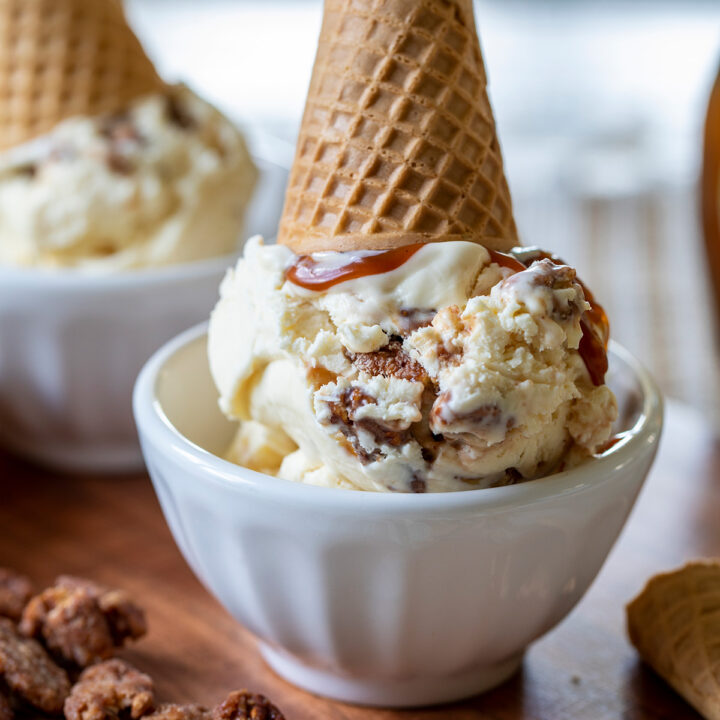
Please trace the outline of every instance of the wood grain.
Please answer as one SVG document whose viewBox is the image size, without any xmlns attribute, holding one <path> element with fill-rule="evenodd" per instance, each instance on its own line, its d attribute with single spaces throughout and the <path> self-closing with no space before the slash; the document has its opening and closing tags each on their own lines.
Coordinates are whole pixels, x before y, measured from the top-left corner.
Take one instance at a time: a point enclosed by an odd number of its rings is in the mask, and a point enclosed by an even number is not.
<svg viewBox="0 0 720 720">
<path fill-rule="evenodd" d="M 151 634 L 124 655 L 156 679 L 161 700 L 216 702 L 232 689 L 244 687 L 267 694 L 284 710 L 289 720 L 398 720 L 403 719 L 430 720 L 687 720 L 700 717 L 638 661 L 624 634 L 624 605 L 656 570 L 672 568 L 696 556 L 720 556 L 720 449 L 700 417 L 682 405 L 670 405 L 659 457 L 625 532 L 594 586 L 564 624 L 529 650 L 522 672 L 503 686 L 474 700 L 440 708 L 395 712 L 350 707 L 308 695 L 275 676 L 261 661 L 251 636 L 237 625 L 197 582 L 174 545 L 146 476 L 114 478 L 71 477 L 49 474 L 0 453 L 0 562 L 27 572 L 42 585 L 61 572 L 77 573 L 131 590 L 148 610 Z"/>
</svg>

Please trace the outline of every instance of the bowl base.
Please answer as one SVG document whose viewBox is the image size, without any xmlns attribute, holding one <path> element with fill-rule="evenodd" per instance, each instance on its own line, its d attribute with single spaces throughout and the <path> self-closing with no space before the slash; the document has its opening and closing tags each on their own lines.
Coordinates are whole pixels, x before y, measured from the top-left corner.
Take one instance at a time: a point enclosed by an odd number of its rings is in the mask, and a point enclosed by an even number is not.
<svg viewBox="0 0 720 720">
<path fill-rule="evenodd" d="M 519 668 L 522 663 L 524 653 L 491 665 L 478 666 L 449 677 L 434 677 L 420 676 L 406 680 L 382 681 L 365 677 L 351 677 L 312 667 L 281 651 L 275 649 L 263 643 L 259 643 L 261 653 L 265 660 L 276 673 L 293 684 L 314 694 L 353 704 L 380 707 L 413 707 L 453 702 L 476 695 L 496 687 L 511 677 Z"/>
</svg>

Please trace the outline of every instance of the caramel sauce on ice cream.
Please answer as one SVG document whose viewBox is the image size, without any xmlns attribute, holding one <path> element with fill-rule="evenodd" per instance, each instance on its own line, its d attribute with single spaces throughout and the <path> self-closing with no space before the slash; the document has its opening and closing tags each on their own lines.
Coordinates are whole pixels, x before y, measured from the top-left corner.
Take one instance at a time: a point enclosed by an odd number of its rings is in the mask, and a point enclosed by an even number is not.
<svg viewBox="0 0 720 720">
<path fill-rule="evenodd" d="M 342 282 L 362 277 L 385 273 L 399 268 L 425 244 L 420 243 L 384 251 L 368 251 L 360 253 L 348 253 L 350 260 L 345 265 L 326 264 L 315 259 L 313 255 L 300 255 L 287 272 L 287 279 L 299 286 L 312 291 L 324 291 Z"/>
</svg>

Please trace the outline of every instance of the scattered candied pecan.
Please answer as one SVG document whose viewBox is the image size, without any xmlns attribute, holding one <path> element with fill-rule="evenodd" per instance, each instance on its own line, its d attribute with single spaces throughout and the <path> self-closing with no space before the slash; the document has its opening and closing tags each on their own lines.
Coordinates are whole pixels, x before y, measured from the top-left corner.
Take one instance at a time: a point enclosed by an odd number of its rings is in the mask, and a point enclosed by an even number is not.
<svg viewBox="0 0 720 720">
<path fill-rule="evenodd" d="M 203 706 L 198 704 L 162 704 L 152 714 L 143 716 L 143 720 L 212 720 L 212 712 Z"/>
<path fill-rule="evenodd" d="M 59 659 L 68 663 L 83 667 L 110 657 L 116 647 L 122 646 L 126 638 L 138 638 L 146 632 L 144 613 L 124 592 L 111 590 L 90 581 L 70 576 L 61 576 L 56 580 L 56 584 L 30 600 L 23 613 L 19 629 L 26 635 L 44 640 L 49 650 Z"/>
<path fill-rule="evenodd" d="M 100 608 L 108 621 L 115 643 L 118 647 L 122 645 L 126 639 L 138 639 L 147 633 L 147 624 L 144 610 L 133 601 L 127 592 L 117 589 L 111 589 L 86 579 L 68 575 L 63 575 L 57 579 L 56 584 L 68 588 L 84 588 L 97 599 Z"/>
<path fill-rule="evenodd" d="M 28 578 L 7 568 L 0 567 L 0 616 L 8 617 L 16 621 L 20 619 L 24 607 L 32 595 L 32 584 Z"/>
<path fill-rule="evenodd" d="M 25 608 L 20 625 L 20 630 L 27 636 L 43 640 L 50 652 L 59 660 L 82 667 L 109 657 L 115 647 L 108 623 L 98 604 L 97 599 L 83 588 L 71 589 L 55 585 L 32 599 Z"/>
<path fill-rule="evenodd" d="M 264 696 L 260 694 L 255 694 L 244 690 L 233 692 L 219 705 L 213 711 L 213 720 L 284 720 L 284 714 L 276 707 Z"/>
<path fill-rule="evenodd" d="M 0 720 L 13 720 L 14 716 L 14 712 L 9 697 L 5 693 L 1 687 L 0 689 Z"/>
<path fill-rule="evenodd" d="M 121 647 L 127 639 L 135 640 L 145 635 L 147 631 L 147 624 L 144 610 L 133 602 L 126 592 L 120 590 L 110 590 L 98 597 L 98 602 L 108 622 L 116 646 Z"/>
<path fill-rule="evenodd" d="M 425 382 L 428 378 L 426 371 L 421 365 L 410 357 L 403 349 L 401 340 L 391 340 L 387 345 L 377 351 L 365 353 L 354 353 L 350 355 L 350 360 L 356 367 L 372 376 L 380 375 L 385 377 L 403 379 L 412 381 Z"/>
<path fill-rule="evenodd" d="M 140 672 L 127 663 L 118 659 L 113 659 L 90 667 L 84 670 L 65 701 L 64 710 L 66 720 L 116 720 L 121 717 L 136 719 L 152 711 L 154 704 L 154 684 L 150 677 Z"/>
<path fill-rule="evenodd" d="M 0 618 L 0 674 L 9 688 L 30 704 L 48 713 L 56 714 L 62 711 L 64 701 L 70 690 L 70 683 L 64 670 L 56 665 L 44 649 L 36 640 L 22 636 L 12 622 L 6 618 Z"/>
</svg>

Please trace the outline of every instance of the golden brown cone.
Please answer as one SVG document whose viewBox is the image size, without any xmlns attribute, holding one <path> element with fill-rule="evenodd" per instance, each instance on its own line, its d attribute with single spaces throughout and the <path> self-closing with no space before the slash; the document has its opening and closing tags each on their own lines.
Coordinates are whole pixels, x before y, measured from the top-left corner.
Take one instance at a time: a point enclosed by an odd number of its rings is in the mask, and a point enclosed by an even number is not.
<svg viewBox="0 0 720 720">
<path fill-rule="evenodd" d="M 160 90 L 163 85 L 154 68 L 126 21 L 121 0 L 0 0 L 0 149 L 11 147 L 51 130 L 60 121 L 73 115 L 94 115 L 122 110 L 134 98 Z"/>
<path fill-rule="evenodd" d="M 421 242 L 466 239 L 506 252 L 518 243 L 510 196 L 487 90 L 487 82 L 473 15 L 472 0 L 326 0 L 318 49 L 277 239 L 299 254 L 328 250 L 385 249 Z"/>
<path fill-rule="evenodd" d="M 631 641 L 645 661 L 708 720 L 720 720 L 720 561 L 692 562 L 677 571 L 653 577 L 639 596 L 627 606 L 628 631 Z"/>
</svg>

